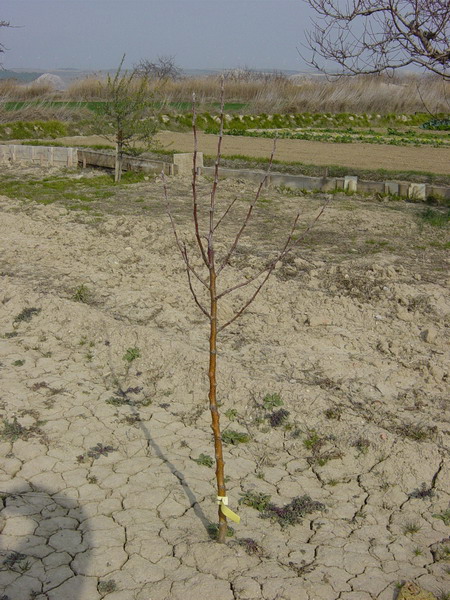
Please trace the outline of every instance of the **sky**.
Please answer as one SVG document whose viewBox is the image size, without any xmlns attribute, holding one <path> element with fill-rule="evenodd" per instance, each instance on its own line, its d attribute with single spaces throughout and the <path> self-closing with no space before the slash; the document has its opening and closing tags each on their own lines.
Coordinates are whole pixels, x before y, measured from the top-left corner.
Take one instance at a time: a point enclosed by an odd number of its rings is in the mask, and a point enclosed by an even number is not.
<svg viewBox="0 0 450 600">
<path fill-rule="evenodd" d="M 186 69 L 222 69 L 244 67 L 255 69 L 281 69 L 303 72 L 310 70 L 299 55 L 304 39 L 304 30 L 310 26 L 311 11 L 304 0 L 2 0 L 0 7 L 0 20 L 9 21 L 14 28 L 0 28 L 0 42 L 7 48 L 0 58 L 5 69 L 23 68 L 49 70 L 62 68 L 93 69 L 111 69 L 116 67 L 125 53 L 125 67 L 130 67 L 143 58 L 153 60 L 162 55 L 173 55 L 177 65 Z"/>
</svg>

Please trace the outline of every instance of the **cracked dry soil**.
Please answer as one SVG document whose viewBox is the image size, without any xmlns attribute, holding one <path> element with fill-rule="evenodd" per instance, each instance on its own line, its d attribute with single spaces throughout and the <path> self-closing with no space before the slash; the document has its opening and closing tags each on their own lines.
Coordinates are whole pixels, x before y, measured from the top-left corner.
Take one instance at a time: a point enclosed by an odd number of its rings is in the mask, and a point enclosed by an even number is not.
<svg viewBox="0 0 450 600">
<path fill-rule="evenodd" d="M 338 195 L 309 237 L 276 270 L 270 282 L 242 319 L 225 331 L 220 340 L 218 386 L 224 430 L 246 433 L 250 441 L 224 446 L 230 504 L 243 518 L 224 547 L 208 536 L 208 525 L 216 519 L 214 470 L 198 457 L 213 454 L 207 395 L 208 326 L 192 300 L 164 209 L 160 181 L 132 185 L 107 201 L 92 203 L 96 213 L 69 210 L 62 202 L 47 206 L 1 196 L 0 395 L 0 591 L 4 600 L 201 600 L 394 600 L 400 583 L 410 579 L 438 597 L 449 591 L 449 488 L 448 319 L 450 306 L 443 239 L 448 230 L 427 225 L 418 216 L 423 206 Z M 306 223 L 321 204 L 321 196 L 288 196 L 270 189 L 230 268 L 224 271 L 224 286 L 246 276 L 271 255 L 298 206 Z M 299 524 L 282 527 L 245 503 L 237 504 L 242 495 L 267 495 L 280 507 L 305 494 L 326 508 L 309 514 Z M 183 236 L 189 233 L 190 181 L 174 177 L 169 181 L 171 201 Z M 220 198 L 252 198 L 252 185 L 231 180 L 222 182 Z M 218 249 L 231 240 L 238 217 L 228 219 Z M 284 418 L 274 419 L 268 395 L 283 402 Z M 245 296 L 241 294 L 221 308 L 225 319 Z M 202 198 L 206 198 L 209 182 L 201 180 Z"/>
</svg>

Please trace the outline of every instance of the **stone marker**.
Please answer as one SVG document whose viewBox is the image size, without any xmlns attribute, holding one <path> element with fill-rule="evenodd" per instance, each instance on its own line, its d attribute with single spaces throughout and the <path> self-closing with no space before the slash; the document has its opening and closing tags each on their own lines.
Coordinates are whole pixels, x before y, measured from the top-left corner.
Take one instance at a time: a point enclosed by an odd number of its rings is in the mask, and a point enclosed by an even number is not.
<svg viewBox="0 0 450 600">
<path fill-rule="evenodd" d="M 184 153 L 180 154 L 173 154 L 173 164 L 177 166 L 176 174 L 181 175 L 192 175 L 193 163 L 193 153 Z M 203 167 L 203 152 L 197 152 L 197 167 Z"/>
<path fill-rule="evenodd" d="M 357 176 L 345 176 L 344 179 L 344 190 L 345 190 L 352 192 L 356 192 L 357 190 L 358 178 Z"/>
<path fill-rule="evenodd" d="M 408 198 L 416 200 L 425 200 L 426 198 L 426 184 L 420 183 L 412 183 L 409 185 L 408 192 Z"/>
</svg>

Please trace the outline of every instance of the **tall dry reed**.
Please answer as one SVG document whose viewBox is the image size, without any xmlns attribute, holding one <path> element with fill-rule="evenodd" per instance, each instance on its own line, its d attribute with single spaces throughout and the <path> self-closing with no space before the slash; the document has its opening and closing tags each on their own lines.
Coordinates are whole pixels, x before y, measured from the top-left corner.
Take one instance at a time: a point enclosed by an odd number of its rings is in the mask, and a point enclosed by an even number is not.
<svg viewBox="0 0 450 600">
<path fill-rule="evenodd" d="M 23 84 L 11 79 L 7 79 L 3 80 L 0 80 L 0 101 L 24 101 L 43 98 L 50 99 L 55 95 L 55 90 L 51 83 L 37 83 Z"/>
<path fill-rule="evenodd" d="M 450 83 L 433 76 L 402 75 L 391 78 L 384 76 L 363 76 L 331 80 L 318 76 L 288 78 L 278 74 L 262 77 L 228 77 L 226 81 L 227 102 L 246 103 L 243 112 L 256 113 L 325 112 L 336 113 L 342 112 L 363 113 L 402 113 L 429 112 L 433 114 L 450 112 Z M 167 104 L 175 102 L 189 102 L 195 92 L 199 108 L 215 101 L 220 78 L 211 75 L 199 78 L 185 78 L 160 82 L 148 82 L 149 98 L 158 99 Z M 107 99 L 106 78 L 99 76 L 92 76 L 71 83 L 65 92 L 60 93 L 59 98 L 74 101 L 93 101 Z M 28 100 L 42 98 L 55 98 L 55 93 L 49 84 L 25 85 L 6 80 L 0 82 L 0 100 Z M 139 87 L 140 83 L 137 77 L 130 84 Z"/>
</svg>

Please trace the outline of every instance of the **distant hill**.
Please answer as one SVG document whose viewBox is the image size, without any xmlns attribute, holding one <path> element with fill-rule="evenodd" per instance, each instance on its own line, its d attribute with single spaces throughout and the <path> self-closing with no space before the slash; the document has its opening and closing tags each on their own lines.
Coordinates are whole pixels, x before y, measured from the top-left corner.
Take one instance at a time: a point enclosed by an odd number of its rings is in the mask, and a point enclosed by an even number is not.
<svg viewBox="0 0 450 600">
<path fill-rule="evenodd" d="M 42 71 L 38 72 L 16 71 L 8 70 L 4 70 L 0 69 L 0 79 L 14 79 L 26 83 L 30 82 L 34 80 L 40 76 L 43 72 Z"/>
</svg>

